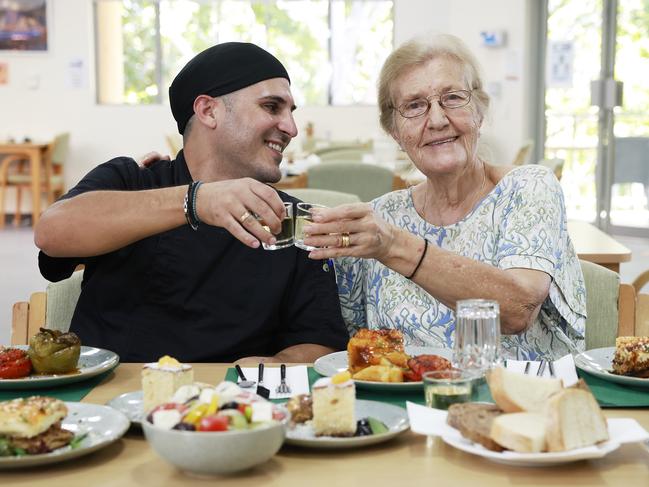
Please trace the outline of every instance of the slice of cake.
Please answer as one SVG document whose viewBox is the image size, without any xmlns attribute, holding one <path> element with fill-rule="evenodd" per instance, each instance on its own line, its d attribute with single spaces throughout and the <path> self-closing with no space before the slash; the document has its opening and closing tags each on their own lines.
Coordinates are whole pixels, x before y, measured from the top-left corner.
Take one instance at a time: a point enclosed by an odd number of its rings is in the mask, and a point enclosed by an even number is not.
<svg viewBox="0 0 649 487">
<path fill-rule="evenodd" d="M 614 373 L 620 375 L 626 375 L 645 378 L 649 377 L 649 337 L 618 337 L 616 340 L 616 349 L 612 365 Z"/>
<path fill-rule="evenodd" d="M 193 383 L 193 370 L 190 364 L 182 364 L 172 357 L 164 356 L 158 362 L 145 364 L 142 370 L 143 410 L 146 413 L 158 405 L 170 400 L 178 388 L 184 385 L 188 385 Z"/>
<path fill-rule="evenodd" d="M 313 427 L 316 436 L 331 436 L 340 437 L 353 436 L 356 431 L 355 406 L 355 385 L 351 378 L 349 372 L 342 372 L 330 378 L 323 378 L 314 383 L 312 390 Z"/>
</svg>

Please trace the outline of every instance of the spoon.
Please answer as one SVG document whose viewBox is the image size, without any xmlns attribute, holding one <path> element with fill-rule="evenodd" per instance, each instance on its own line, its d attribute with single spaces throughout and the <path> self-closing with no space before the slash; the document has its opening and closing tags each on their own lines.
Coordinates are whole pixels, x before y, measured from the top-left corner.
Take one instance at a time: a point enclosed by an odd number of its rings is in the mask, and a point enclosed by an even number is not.
<svg viewBox="0 0 649 487">
<path fill-rule="evenodd" d="M 254 386 L 255 385 L 255 381 L 247 380 L 241 368 L 238 364 L 235 364 L 235 369 L 238 375 L 241 380 L 238 382 L 238 386 L 242 388 L 250 388 Z"/>
</svg>

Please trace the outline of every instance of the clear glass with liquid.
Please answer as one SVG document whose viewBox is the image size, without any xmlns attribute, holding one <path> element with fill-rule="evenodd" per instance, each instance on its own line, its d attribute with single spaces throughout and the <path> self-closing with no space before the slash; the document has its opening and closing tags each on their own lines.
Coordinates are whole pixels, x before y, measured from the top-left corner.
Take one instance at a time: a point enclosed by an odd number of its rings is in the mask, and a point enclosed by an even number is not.
<svg viewBox="0 0 649 487">
<path fill-rule="evenodd" d="M 265 250 L 276 250 L 288 247 L 294 244 L 294 230 L 293 207 L 293 202 L 284 202 L 285 214 L 281 224 L 281 229 L 279 233 L 275 234 L 276 242 L 272 246 L 262 242 L 262 245 Z M 265 225 L 263 221 L 260 222 L 265 230 L 270 232 L 270 228 Z"/>
<path fill-rule="evenodd" d="M 295 238 L 294 245 L 299 248 L 309 251 L 317 249 L 315 247 L 309 246 L 304 243 L 304 237 L 305 239 L 303 228 L 307 225 L 312 222 L 311 210 L 314 208 L 326 208 L 326 206 L 316 204 L 300 202 L 297 205 L 295 220 Z"/>
<path fill-rule="evenodd" d="M 424 384 L 425 400 L 428 407 L 445 410 L 452 404 L 469 402 L 473 400 L 477 376 L 474 372 L 454 369 L 448 370 L 440 370 L 425 372 L 422 376 Z"/>
</svg>

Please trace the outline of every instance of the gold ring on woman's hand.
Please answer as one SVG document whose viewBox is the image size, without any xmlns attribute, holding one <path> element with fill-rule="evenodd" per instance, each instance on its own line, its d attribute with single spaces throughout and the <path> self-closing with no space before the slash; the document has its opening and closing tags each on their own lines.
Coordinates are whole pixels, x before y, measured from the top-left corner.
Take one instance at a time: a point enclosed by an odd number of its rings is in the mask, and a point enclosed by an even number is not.
<svg viewBox="0 0 649 487">
<path fill-rule="evenodd" d="M 349 233 L 346 232 L 341 234 L 341 246 L 342 248 L 346 248 L 350 246 L 350 238 Z"/>
<path fill-rule="evenodd" d="M 242 224 L 251 216 L 251 213 L 248 211 L 245 212 L 245 213 L 241 215 L 239 219 Z"/>
</svg>

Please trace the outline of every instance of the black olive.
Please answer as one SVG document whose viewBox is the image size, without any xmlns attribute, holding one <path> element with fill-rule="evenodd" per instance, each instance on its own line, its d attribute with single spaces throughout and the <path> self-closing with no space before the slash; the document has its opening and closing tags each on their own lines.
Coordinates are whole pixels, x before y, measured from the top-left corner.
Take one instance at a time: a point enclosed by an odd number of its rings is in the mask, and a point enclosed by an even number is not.
<svg viewBox="0 0 649 487">
<path fill-rule="evenodd" d="M 373 434 L 371 428 L 367 419 L 365 418 L 364 418 L 357 421 L 357 428 L 354 436 L 368 436 Z"/>
<path fill-rule="evenodd" d="M 180 422 L 173 427 L 174 430 L 189 431 L 193 431 L 195 430 L 195 426 L 193 424 L 182 422 Z"/>
<path fill-rule="evenodd" d="M 219 410 L 234 409 L 238 409 L 238 403 L 236 402 L 232 401 L 222 405 L 219 409 Z"/>
</svg>

